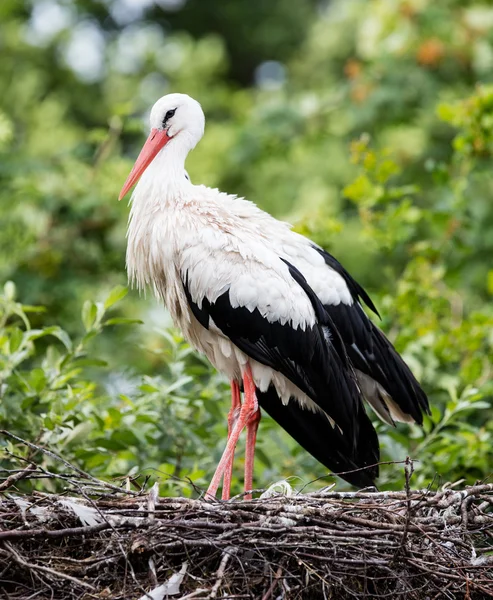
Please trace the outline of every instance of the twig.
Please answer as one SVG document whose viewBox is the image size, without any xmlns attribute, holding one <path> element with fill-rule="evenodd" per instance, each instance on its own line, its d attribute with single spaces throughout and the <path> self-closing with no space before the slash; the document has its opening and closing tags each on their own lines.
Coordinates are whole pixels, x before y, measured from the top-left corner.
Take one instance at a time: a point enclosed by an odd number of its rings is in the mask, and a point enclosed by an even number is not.
<svg viewBox="0 0 493 600">
<path fill-rule="evenodd" d="M 282 568 L 283 567 L 279 566 L 275 574 L 274 579 L 272 583 L 267 591 L 262 598 L 262 600 L 269 600 L 269 599 L 273 593 L 278 583 L 280 577 L 282 573 Z"/>
<path fill-rule="evenodd" d="M 36 465 L 30 464 L 22 470 L 7 477 L 0 485 L 0 492 L 4 491 L 8 489 L 15 483 L 19 481 L 28 477 L 32 472 L 36 470 Z"/>
<path fill-rule="evenodd" d="M 207 598 L 210 599 L 216 598 L 217 593 L 222 583 L 227 565 L 231 557 L 237 553 L 237 548 L 229 547 L 224 550 L 221 560 L 220 564 L 216 573 L 216 580 Z"/>
<path fill-rule="evenodd" d="M 411 493 L 410 482 L 414 469 L 413 463 L 410 458 L 411 457 L 406 457 L 405 466 L 404 468 L 405 472 L 405 481 L 406 503 L 406 515 L 405 526 L 400 545 L 397 551 L 396 550 L 396 555 L 401 552 L 405 551 L 410 525 L 412 512 Z"/>
<path fill-rule="evenodd" d="M 81 581 L 72 576 L 65 573 L 61 573 L 51 568 L 40 565 L 29 563 L 22 558 L 8 542 L 4 542 L 3 546 L 16 562 L 25 568 L 29 570 L 39 571 L 53 576 L 59 579 L 63 579 L 71 582 L 80 587 L 83 587 L 92 591 L 96 591 L 96 588 L 87 582 Z"/>
<path fill-rule="evenodd" d="M 39 529 L 18 530 L 0 531 L 0 540 L 6 541 L 13 540 L 43 538 L 52 539 L 70 537 L 77 537 L 94 533 L 98 533 L 111 527 L 108 523 L 100 523 L 100 524 L 89 526 L 50 530 L 45 528 Z"/>
</svg>

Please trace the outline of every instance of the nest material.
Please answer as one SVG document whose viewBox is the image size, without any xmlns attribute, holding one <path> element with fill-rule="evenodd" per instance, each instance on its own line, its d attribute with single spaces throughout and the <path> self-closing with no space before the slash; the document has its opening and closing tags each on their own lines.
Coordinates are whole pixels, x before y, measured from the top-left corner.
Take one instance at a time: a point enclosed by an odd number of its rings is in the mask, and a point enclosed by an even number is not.
<svg viewBox="0 0 493 600">
<path fill-rule="evenodd" d="M 97 480 L 79 471 L 56 475 L 32 463 L 22 470 L 10 471 L 0 486 L 0 599 L 73 599 L 116 598 L 138 600 L 172 598 L 182 599 L 245 598 L 266 600 L 382 598 L 416 600 L 446 598 L 493 599 L 493 484 L 478 485 L 458 491 L 452 489 L 392 492 L 322 492 L 286 496 L 267 494 L 250 502 L 240 498 L 227 502 L 158 497 L 156 485 L 150 492 L 131 492 Z M 63 494 L 34 493 L 22 496 L 15 489 L 21 479 L 46 478 L 61 480 L 68 491 Z"/>
</svg>

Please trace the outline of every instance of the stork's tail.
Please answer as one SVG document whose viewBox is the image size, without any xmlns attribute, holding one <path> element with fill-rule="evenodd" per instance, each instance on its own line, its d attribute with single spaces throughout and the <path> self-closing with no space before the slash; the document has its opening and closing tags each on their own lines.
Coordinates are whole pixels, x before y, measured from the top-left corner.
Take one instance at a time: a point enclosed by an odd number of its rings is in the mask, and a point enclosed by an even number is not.
<svg viewBox="0 0 493 600">
<path fill-rule="evenodd" d="M 298 402 L 292 399 L 287 405 L 283 404 L 273 386 L 265 392 L 260 392 L 257 388 L 257 397 L 260 407 L 264 410 L 311 455 L 329 469 L 353 485 L 361 488 L 372 485 L 378 476 L 379 446 L 377 435 L 370 420 L 362 407 L 359 419 L 359 430 L 356 447 L 352 447 L 351 441 L 345 437 L 337 427 L 333 427 L 324 413 L 302 408 Z"/>
</svg>

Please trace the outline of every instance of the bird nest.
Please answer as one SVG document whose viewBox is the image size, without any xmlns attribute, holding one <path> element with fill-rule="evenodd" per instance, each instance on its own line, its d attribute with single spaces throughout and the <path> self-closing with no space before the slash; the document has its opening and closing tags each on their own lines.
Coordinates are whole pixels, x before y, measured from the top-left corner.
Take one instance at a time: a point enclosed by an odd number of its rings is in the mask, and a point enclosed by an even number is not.
<svg viewBox="0 0 493 600">
<path fill-rule="evenodd" d="M 472 599 L 493 597 L 493 484 L 476 485 L 459 491 L 451 489 L 389 492 L 340 492 L 329 490 L 297 495 L 287 486 L 283 495 L 272 489 L 250 502 L 240 497 L 227 502 L 198 499 L 158 497 L 157 487 L 136 492 L 97 480 L 66 463 L 67 473 L 54 474 L 30 461 L 23 469 L 10 470 L 0 484 L 0 588 L 8 599 L 70 599 L 115 598 L 140 600 L 228 598 L 277 599 L 307 599 L 394 598 L 408 599 L 461 598 Z M 17 491 L 22 480 L 48 478 L 61 482 L 66 490 L 59 494 L 32 492 L 24 496 Z"/>
</svg>

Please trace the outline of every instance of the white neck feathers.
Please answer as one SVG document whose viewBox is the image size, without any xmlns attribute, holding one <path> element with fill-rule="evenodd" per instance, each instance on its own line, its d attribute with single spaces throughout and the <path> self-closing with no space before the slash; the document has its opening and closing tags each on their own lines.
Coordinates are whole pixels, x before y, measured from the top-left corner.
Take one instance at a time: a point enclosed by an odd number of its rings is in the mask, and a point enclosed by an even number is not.
<svg viewBox="0 0 493 600">
<path fill-rule="evenodd" d="M 189 141 L 186 132 L 182 132 L 170 141 L 158 154 L 144 172 L 134 191 L 131 201 L 132 205 L 131 217 L 135 211 L 153 209 L 167 205 L 181 203 L 191 187 L 191 183 L 185 176 L 185 161 L 190 149 Z"/>
</svg>

